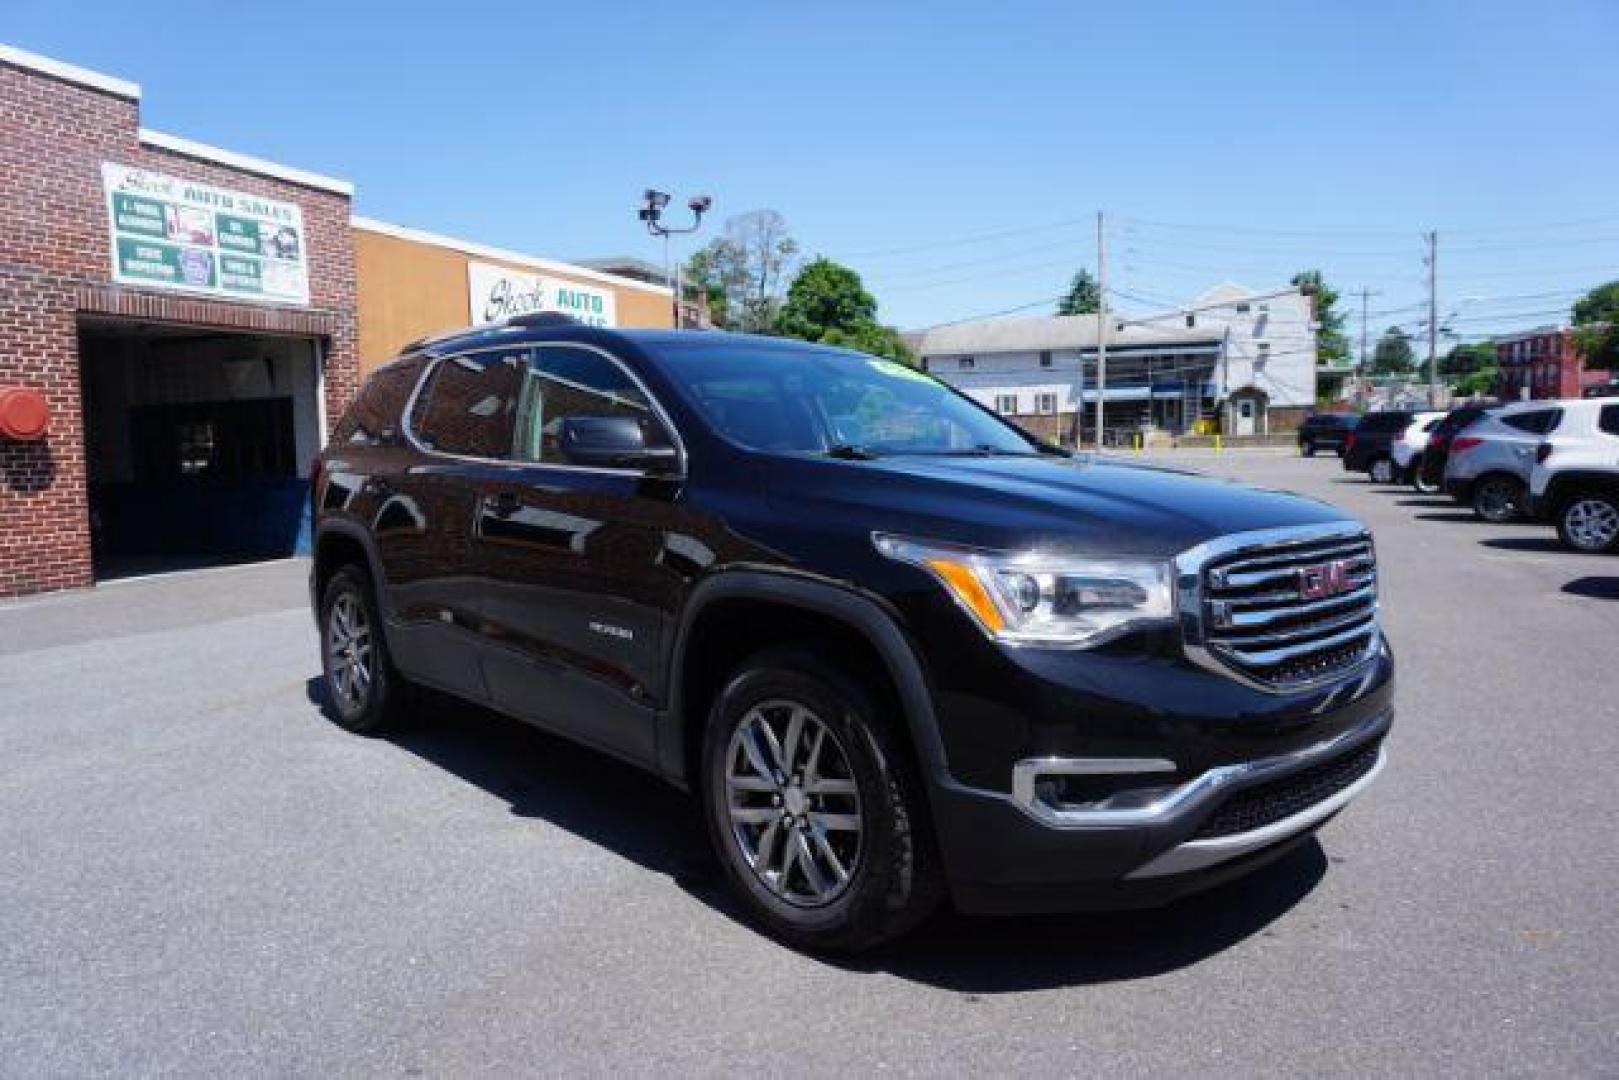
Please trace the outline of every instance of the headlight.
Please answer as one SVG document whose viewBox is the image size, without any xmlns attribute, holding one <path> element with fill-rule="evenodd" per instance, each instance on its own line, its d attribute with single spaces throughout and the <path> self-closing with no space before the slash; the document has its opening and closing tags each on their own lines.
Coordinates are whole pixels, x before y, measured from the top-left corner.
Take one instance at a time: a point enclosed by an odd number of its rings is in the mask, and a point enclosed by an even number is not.
<svg viewBox="0 0 1619 1080">
<path fill-rule="evenodd" d="M 917 541 L 878 533 L 872 539 L 882 555 L 918 566 L 932 574 L 992 639 L 1012 644 L 1073 648 L 1093 647 L 1143 625 L 1174 622 L 1173 575 L 1169 561 L 1103 558 L 1036 553 L 1002 553 Z"/>
</svg>

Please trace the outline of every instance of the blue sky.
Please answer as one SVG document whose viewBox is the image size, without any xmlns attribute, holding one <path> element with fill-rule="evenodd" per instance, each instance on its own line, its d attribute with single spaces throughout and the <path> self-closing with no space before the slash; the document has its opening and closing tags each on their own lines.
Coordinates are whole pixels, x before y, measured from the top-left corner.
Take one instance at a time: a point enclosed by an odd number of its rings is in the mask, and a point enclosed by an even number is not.
<svg viewBox="0 0 1619 1080">
<path fill-rule="evenodd" d="M 1422 318 L 1422 230 L 1440 230 L 1441 314 L 1458 309 L 1453 329 L 1468 333 L 1553 321 L 1580 287 L 1619 276 L 1619 90 L 1609 63 L 1619 43 L 1619 3 L 1193 3 L 661 4 L 162 4 L 8 0 L 0 11 L 0 40 L 142 83 L 147 126 L 354 180 L 358 213 L 551 257 L 661 253 L 633 216 L 643 187 L 714 195 L 716 219 L 763 206 L 782 212 L 805 251 L 845 259 L 868 279 L 887 321 L 910 327 L 1012 308 L 1057 295 L 1074 266 L 1095 264 L 1094 213 L 1108 213 L 1112 276 L 1124 308 L 1187 299 L 1225 277 L 1262 288 L 1316 264 L 1340 290 L 1375 288 L 1373 326 Z"/>
</svg>

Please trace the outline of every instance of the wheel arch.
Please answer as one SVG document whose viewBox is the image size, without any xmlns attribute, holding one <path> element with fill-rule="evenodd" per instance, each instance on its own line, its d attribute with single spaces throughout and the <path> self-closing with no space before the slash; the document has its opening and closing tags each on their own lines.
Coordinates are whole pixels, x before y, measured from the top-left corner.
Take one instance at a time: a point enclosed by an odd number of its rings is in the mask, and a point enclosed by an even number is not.
<svg viewBox="0 0 1619 1080">
<path fill-rule="evenodd" d="M 1551 477 L 1547 487 L 1546 500 L 1555 512 L 1560 511 L 1563 505 L 1578 494 L 1593 490 L 1619 497 L 1619 473 L 1580 469 L 1560 472 Z"/>
<path fill-rule="evenodd" d="M 328 581 L 342 566 L 357 562 L 367 571 L 373 585 L 374 596 L 384 619 L 384 634 L 393 610 L 381 571 L 380 559 L 373 536 L 358 523 L 342 520 L 322 522 L 318 527 L 314 543 L 310 582 L 312 603 L 317 612 Z"/>
<path fill-rule="evenodd" d="M 666 779 L 689 788 L 711 702 L 734 664 L 765 647 L 806 639 L 827 640 L 845 662 L 870 665 L 864 673 L 880 680 L 898 707 L 925 783 L 945 768 L 945 757 L 934 714 L 928 678 L 916 651 L 891 609 L 880 599 L 843 586 L 783 572 L 741 570 L 723 572 L 700 583 L 686 605 L 670 651 L 667 709 L 659 719 L 658 764 Z M 781 620 L 778 625 L 762 632 L 757 620 L 767 615 Z"/>
</svg>

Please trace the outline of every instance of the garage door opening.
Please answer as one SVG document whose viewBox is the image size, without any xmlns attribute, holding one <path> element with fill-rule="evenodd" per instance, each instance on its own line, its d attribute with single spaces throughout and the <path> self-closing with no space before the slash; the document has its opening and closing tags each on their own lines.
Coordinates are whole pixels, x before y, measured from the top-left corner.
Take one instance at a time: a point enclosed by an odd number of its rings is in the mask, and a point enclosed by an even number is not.
<svg viewBox="0 0 1619 1080">
<path fill-rule="evenodd" d="M 119 320 L 84 319 L 78 325 L 93 559 L 97 579 L 286 557 L 309 550 L 308 469 L 322 441 L 320 343 L 315 339 L 253 334 Z"/>
</svg>

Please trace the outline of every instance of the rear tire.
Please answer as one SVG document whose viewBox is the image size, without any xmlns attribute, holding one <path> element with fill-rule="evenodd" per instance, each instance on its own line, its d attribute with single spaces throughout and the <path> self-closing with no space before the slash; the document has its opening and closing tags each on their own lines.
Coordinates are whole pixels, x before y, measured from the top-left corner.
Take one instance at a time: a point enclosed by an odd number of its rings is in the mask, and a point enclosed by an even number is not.
<svg viewBox="0 0 1619 1080">
<path fill-rule="evenodd" d="M 1412 462 L 1408 470 L 1409 483 L 1415 492 L 1425 495 L 1430 495 L 1438 493 L 1443 485 L 1426 480 L 1424 476 L 1424 463 L 1421 455 L 1413 458 Z"/>
<path fill-rule="evenodd" d="M 1599 554 L 1619 552 L 1619 495 L 1600 492 L 1579 492 L 1564 500 L 1558 509 L 1556 523 L 1559 538 L 1564 545 L 1574 551 L 1586 554 Z"/>
<path fill-rule="evenodd" d="M 1393 484 L 1395 480 L 1395 467 L 1391 458 L 1385 456 L 1374 459 L 1369 468 L 1369 475 L 1371 482 L 1381 485 Z"/>
<path fill-rule="evenodd" d="M 739 666 L 712 706 L 705 731 L 701 784 L 710 837 L 727 877 L 753 920 L 791 946 L 815 951 L 855 953 L 905 933 L 929 914 L 943 897 L 944 883 L 927 816 L 922 786 L 906 747 L 867 691 L 827 666 L 806 649 L 784 648 L 760 653 Z"/>
<path fill-rule="evenodd" d="M 1313 441 L 1305 441 L 1301 446 L 1302 456 L 1308 458 L 1314 456 L 1317 448 Z"/>
<path fill-rule="evenodd" d="M 1508 523 L 1517 520 L 1522 516 L 1524 501 L 1524 486 L 1513 477 L 1496 474 L 1483 476 L 1474 484 L 1472 496 L 1472 508 L 1477 516 L 1483 520 L 1494 524 Z"/>
<path fill-rule="evenodd" d="M 401 726 L 406 716 L 408 686 L 394 667 L 388 653 L 381 620 L 369 575 L 357 565 L 349 564 L 333 574 L 323 591 L 320 622 L 321 648 L 328 715 L 345 730 L 360 734 L 380 734 Z"/>
</svg>

